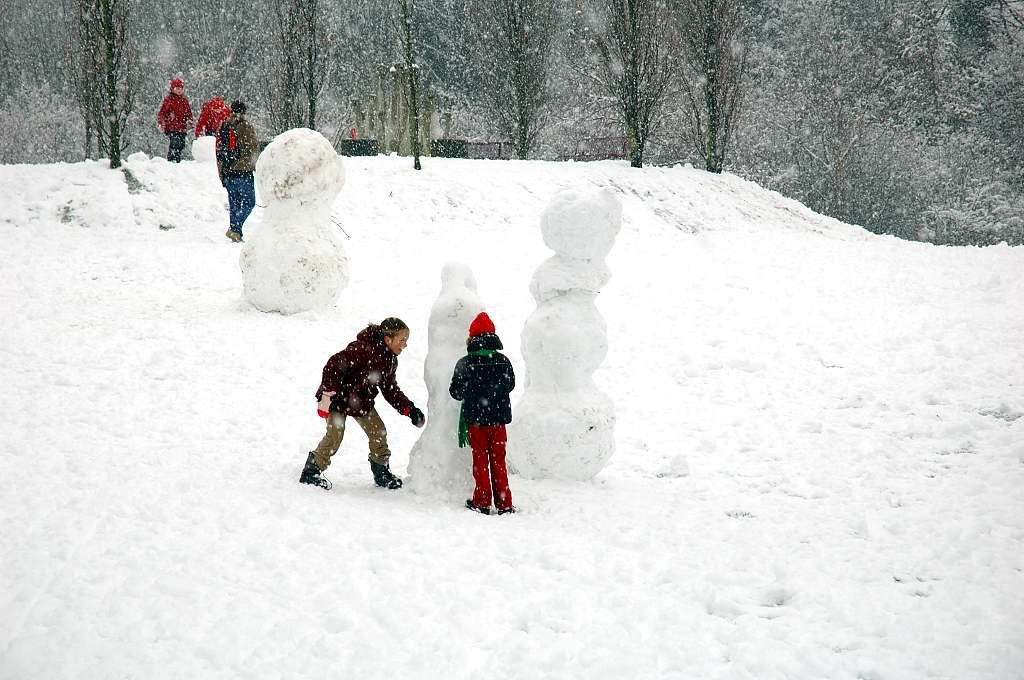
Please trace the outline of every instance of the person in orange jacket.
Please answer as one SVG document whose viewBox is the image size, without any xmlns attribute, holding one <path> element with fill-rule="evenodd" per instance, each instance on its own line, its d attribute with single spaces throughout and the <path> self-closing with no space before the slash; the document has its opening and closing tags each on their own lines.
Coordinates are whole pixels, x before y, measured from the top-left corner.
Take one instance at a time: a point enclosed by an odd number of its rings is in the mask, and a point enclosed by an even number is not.
<svg viewBox="0 0 1024 680">
<path fill-rule="evenodd" d="M 193 115 L 189 101 L 184 95 L 184 87 L 183 80 L 178 77 L 170 81 L 170 90 L 164 99 L 157 117 L 158 128 L 169 137 L 168 161 L 180 162 L 182 150 L 184 149 L 186 136 L 192 125 Z"/>
</svg>

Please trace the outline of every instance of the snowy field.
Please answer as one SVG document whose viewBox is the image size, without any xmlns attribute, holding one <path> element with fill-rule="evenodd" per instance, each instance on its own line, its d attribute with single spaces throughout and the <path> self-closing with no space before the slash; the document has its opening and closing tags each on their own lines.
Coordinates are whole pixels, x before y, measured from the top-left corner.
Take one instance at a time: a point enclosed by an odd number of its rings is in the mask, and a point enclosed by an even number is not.
<svg viewBox="0 0 1024 680">
<path fill-rule="evenodd" d="M 226 240 L 226 201 L 210 165 L 131 156 L 127 164 L 139 185 L 97 163 L 0 168 L 0 679 L 354 678 L 655 679 L 1014 680 L 1024 671 L 1024 248 L 941 248 L 873 236 L 736 178 L 682 168 L 633 170 L 622 164 L 426 160 L 419 174 L 405 158 L 351 159 L 334 215 L 346 231 L 351 280 L 333 311 L 287 317 L 258 313 L 242 299 L 237 245 Z M 519 515 L 488 517 L 468 512 L 455 500 L 373 487 L 362 433 L 353 428 L 329 472 L 331 492 L 296 483 L 303 460 L 323 433 L 313 397 L 324 361 L 369 322 L 399 315 L 413 328 L 397 377 L 409 397 L 425 407 L 426 322 L 447 260 L 467 263 L 521 378 L 520 330 L 535 304 L 527 288 L 535 267 L 550 254 L 541 241 L 538 217 L 556 189 L 603 186 L 620 193 L 624 227 L 608 260 L 613 275 L 597 302 L 608 324 L 610 352 L 594 379 L 617 405 L 616 455 L 594 482 L 562 483 L 510 479 Z M 420 431 L 380 401 L 400 475 Z M 246 230 L 260 229 L 258 207 Z"/>
</svg>

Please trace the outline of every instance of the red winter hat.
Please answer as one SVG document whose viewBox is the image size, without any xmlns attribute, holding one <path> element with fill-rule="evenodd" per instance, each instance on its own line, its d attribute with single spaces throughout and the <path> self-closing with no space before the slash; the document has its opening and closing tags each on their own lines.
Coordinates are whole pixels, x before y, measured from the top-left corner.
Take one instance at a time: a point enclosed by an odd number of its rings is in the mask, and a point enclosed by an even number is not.
<svg viewBox="0 0 1024 680">
<path fill-rule="evenodd" d="M 175 78 L 170 81 L 170 89 L 180 88 L 184 88 L 183 80 L 179 78 Z"/>
<path fill-rule="evenodd" d="M 486 312 L 481 312 L 476 317 L 471 324 L 469 328 L 469 336 L 473 337 L 487 333 L 495 333 L 495 327 L 493 323 Z"/>
</svg>

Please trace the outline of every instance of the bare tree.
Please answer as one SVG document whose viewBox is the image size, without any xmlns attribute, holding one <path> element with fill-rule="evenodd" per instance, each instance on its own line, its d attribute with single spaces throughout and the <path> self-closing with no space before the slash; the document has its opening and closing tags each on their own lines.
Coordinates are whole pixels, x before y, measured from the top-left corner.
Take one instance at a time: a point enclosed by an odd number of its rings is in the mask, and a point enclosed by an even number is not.
<svg viewBox="0 0 1024 680">
<path fill-rule="evenodd" d="M 97 61 L 101 54 L 95 47 L 100 44 L 100 37 L 94 33 L 99 29 L 98 22 L 89 20 L 89 2 L 81 0 L 68 0 L 64 0 L 64 10 L 66 33 L 64 48 L 64 59 L 74 98 L 85 127 L 85 137 L 84 152 L 85 158 L 94 158 L 94 140 L 103 121 L 101 91 L 99 74 L 102 73 L 102 65 Z"/>
<path fill-rule="evenodd" d="M 600 66 L 597 76 L 606 91 L 614 100 L 629 141 L 632 167 L 641 168 L 645 146 L 656 129 L 671 79 L 670 61 L 667 52 L 665 12 L 660 0 L 601 0 L 607 16 L 604 32 L 596 40 Z"/>
<path fill-rule="evenodd" d="M 421 152 L 420 131 L 421 127 L 418 86 L 418 72 L 419 68 L 414 58 L 414 45 L 412 27 L 412 15 L 414 11 L 414 0 L 399 0 L 399 15 L 400 31 L 409 92 L 410 114 L 411 125 L 408 126 L 414 159 L 414 169 L 421 170 L 420 156 Z"/>
<path fill-rule="evenodd" d="M 1004 33 L 1012 36 L 1015 32 L 1019 38 L 1019 33 L 1024 27 L 1024 0 L 996 0 L 995 4 L 998 12 L 997 16 L 1001 27 Z"/>
<path fill-rule="evenodd" d="M 12 17 L 15 10 L 6 3 L 2 3 L 0 7 L 0 97 L 5 99 L 13 89 L 14 84 L 13 79 L 16 52 L 10 43 L 8 35 L 12 28 Z"/>
<path fill-rule="evenodd" d="M 854 6 L 835 4 L 827 12 L 811 6 L 803 14 L 790 18 L 793 40 L 787 60 L 786 104 L 793 107 L 792 119 L 774 123 L 788 153 L 788 160 L 800 181 L 789 192 L 814 210 L 849 223 L 904 236 L 907 226 L 895 226 L 902 204 L 910 203 L 906 194 L 899 196 L 903 178 L 909 174 L 907 147 L 911 139 L 905 136 L 899 144 L 892 112 L 897 100 L 886 93 L 908 77 L 895 63 L 896 54 L 879 50 L 879 25 L 886 26 L 890 18 L 863 3 Z M 853 22 L 845 13 L 856 10 L 865 23 L 856 30 L 848 28 Z M 893 224 L 882 227 L 883 216 Z"/>
<path fill-rule="evenodd" d="M 304 0 L 300 5 L 300 23 L 305 41 L 303 58 L 300 63 L 300 72 L 307 101 L 308 125 L 309 129 L 316 129 L 317 105 L 321 94 L 329 78 L 333 38 L 326 24 L 326 18 L 322 13 L 320 0 Z"/>
<path fill-rule="evenodd" d="M 267 98 L 272 122 L 280 130 L 304 125 L 315 130 L 319 99 L 329 78 L 333 37 L 329 29 L 323 3 L 319 0 L 287 0 L 273 4 L 277 30 L 276 37 L 278 52 L 274 75 L 267 87 Z"/>
<path fill-rule="evenodd" d="M 302 0 L 290 0 L 274 4 L 277 31 L 276 36 L 279 57 L 276 61 L 273 76 L 267 81 L 267 103 L 271 119 L 278 132 L 302 125 L 302 116 L 299 110 L 300 91 L 302 86 L 299 74 L 299 63 L 300 55 L 298 51 L 300 36 L 298 3 Z"/>
<path fill-rule="evenodd" d="M 695 151 L 705 160 L 705 168 L 710 172 L 718 173 L 722 171 L 727 151 L 742 100 L 746 63 L 746 49 L 741 40 L 743 29 L 742 5 L 740 0 L 674 0 L 675 17 L 679 30 L 686 67 L 681 79 L 683 90 L 688 107 L 690 135 Z"/>
<path fill-rule="evenodd" d="M 977 49 L 986 53 L 996 48 L 996 35 L 1012 36 L 1024 29 L 1024 0 L 950 0 L 950 22 L 962 45 L 970 49 Z"/>
<path fill-rule="evenodd" d="M 477 0 L 472 13 L 477 19 L 475 28 L 479 47 L 478 60 L 482 78 L 484 106 L 495 119 L 501 133 L 512 139 L 519 159 L 526 159 L 539 134 L 548 122 L 548 106 L 551 96 L 549 78 L 559 17 L 555 0 Z"/>
<path fill-rule="evenodd" d="M 133 113 L 138 90 L 137 51 L 129 33 L 131 21 L 131 0 L 74 0 L 74 8 L 68 11 L 69 29 L 67 52 L 70 67 L 74 68 L 73 83 L 77 102 L 87 129 L 87 156 L 91 145 L 90 130 L 95 129 L 99 151 L 109 157 L 111 169 L 121 166 L 121 152 L 127 148 L 126 129 L 129 116 Z"/>
</svg>

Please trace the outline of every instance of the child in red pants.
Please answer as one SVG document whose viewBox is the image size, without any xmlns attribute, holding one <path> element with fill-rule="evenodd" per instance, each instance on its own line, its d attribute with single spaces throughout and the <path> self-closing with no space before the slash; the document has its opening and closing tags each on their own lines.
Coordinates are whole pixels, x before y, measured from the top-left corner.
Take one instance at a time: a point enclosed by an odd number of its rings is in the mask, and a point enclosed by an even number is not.
<svg viewBox="0 0 1024 680">
<path fill-rule="evenodd" d="M 485 514 L 491 514 L 492 490 L 494 505 L 498 514 L 515 513 L 508 482 L 506 460 L 506 424 L 511 423 L 511 408 L 509 396 L 515 385 L 514 371 L 508 358 L 499 352 L 503 346 L 488 315 L 482 311 L 470 325 L 466 356 L 460 359 L 456 365 L 450 387 L 450 393 L 453 398 L 462 402 L 459 437 L 460 447 L 468 442 L 472 447 L 475 487 L 473 498 L 466 501 L 466 508 Z"/>
</svg>

